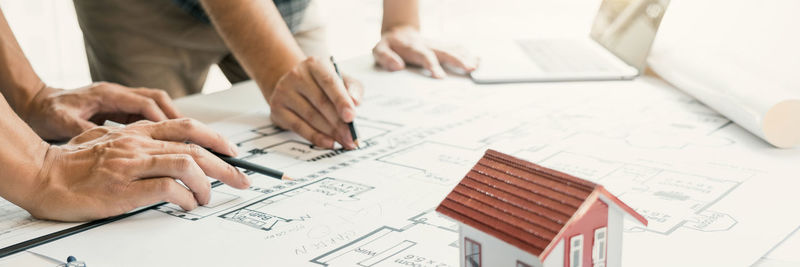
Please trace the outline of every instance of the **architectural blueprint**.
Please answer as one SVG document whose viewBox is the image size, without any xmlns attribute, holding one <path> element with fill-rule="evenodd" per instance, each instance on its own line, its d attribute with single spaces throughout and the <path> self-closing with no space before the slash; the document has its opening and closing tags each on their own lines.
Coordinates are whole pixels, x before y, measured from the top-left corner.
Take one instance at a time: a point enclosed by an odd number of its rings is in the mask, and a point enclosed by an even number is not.
<svg viewBox="0 0 800 267">
<path fill-rule="evenodd" d="M 223 185 L 214 188 L 210 205 L 187 212 L 170 205 L 33 249 L 38 253 L 61 259 L 72 253 L 97 266 L 266 266 L 458 266 L 457 230 L 454 224 L 432 210 L 489 147 L 602 184 L 650 221 L 648 228 L 626 226 L 623 257 L 625 266 L 749 266 L 796 228 L 800 215 L 789 211 L 800 199 L 797 193 L 798 152 L 769 149 L 767 145 L 698 102 L 660 82 L 645 78 L 630 82 L 479 86 L 461 79 L 434 81 L 408 74 L 371 73 L 362 78 L 369 91 L 355 123 L 363 148 L 353 151 L 317 149 L 299 136 L 271 125 L 266 109 L 212 124 L 238 146 L 242 158 L 285 171 L 297 180 L 285 182 L 253 175 L 253 187 L 239 191 Z M 389 78 L 404 82 L 385 82 Z"/>
<path fill-rule="evenodd" d="M 31 239 L 54 232 L 66 229 L 79 224 L 76 223 L 58 223 L 34 219 L 28 212 L 23 209 L 4 199 L 0 198 L 0 247 L 6 247 Z"/>
</svg>

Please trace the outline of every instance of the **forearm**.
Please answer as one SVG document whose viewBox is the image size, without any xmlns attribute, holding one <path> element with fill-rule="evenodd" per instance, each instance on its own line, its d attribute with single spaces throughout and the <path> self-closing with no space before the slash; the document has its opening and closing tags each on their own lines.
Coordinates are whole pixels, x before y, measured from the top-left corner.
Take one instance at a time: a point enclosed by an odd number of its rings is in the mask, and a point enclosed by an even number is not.
<svg viewBox="0 0 800 267">
<path fill-rule="evenodd" d="M 0 184 L 0 196 L 20 206 L 29 206 L 26 199 L 30 198 L 33 191 L 39 186 L 38 175 L 44 160 L 49 145 L 37 136 L 11 109 L 3 97 L 0 97 L 0 149 Z"/>
<path fill-rule="evenodd" d="M 254 79 L 261 89 L 265 97 L 269 97 L 280 77 L 306 58 L 304 54 L 297 44 L 273 2 L 264 0 L 201 0 L 202 4 L 212 21 L 215 27 L 246 72 Z"/>
<path fill-rule="evenodd" d="M 1 10 L 0 11 L 0 93 L 2 93 L 10 106 L 20 117 L 25 118 L 27 111 L 26 109 L 28 105 L 40 89 L 45 88 L 44 84 L 34 71 L 16 40 Z"/>
<path fill-rule="evenodd" d="M 383 15 L 381 32 L 383 33 L 397 26 L 410 26 L 419 30 L 420 26 L 419 19 L 418 4 L 418 0 L 384 0 L 383 5 Z"/>
</svg>

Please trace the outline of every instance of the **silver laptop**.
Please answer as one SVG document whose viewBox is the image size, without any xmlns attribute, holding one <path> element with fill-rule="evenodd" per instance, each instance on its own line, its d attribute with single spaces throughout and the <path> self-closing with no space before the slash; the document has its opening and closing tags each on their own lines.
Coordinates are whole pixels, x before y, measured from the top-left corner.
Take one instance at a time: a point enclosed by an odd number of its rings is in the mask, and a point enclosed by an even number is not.
<svg viewBox="0 0 800 267">
<path fill-rule="evenodd" d="M 593 80 L 618 80 L 631 79 L 639 75 L 645 67 L 646 59 L 669 0 L 604 0 L 599 9 L 589 37 L 584 39 L 529 39 L 497 44 L 492 50 L 497 52 L 481 55 L 479 67 L 469 75 L 477 83 L 539 82 Z"/>
</svg>

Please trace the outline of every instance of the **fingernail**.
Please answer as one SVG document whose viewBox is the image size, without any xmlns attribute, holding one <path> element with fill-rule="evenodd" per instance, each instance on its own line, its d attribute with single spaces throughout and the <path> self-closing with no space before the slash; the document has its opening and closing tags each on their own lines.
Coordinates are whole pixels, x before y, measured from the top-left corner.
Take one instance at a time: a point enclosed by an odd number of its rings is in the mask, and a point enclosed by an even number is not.
<svg viewBox="0 0 800 267">
<path fill-rule="evenodd" d="M 242 174 L 243 176 L 241 180 L 246 185 L 244 186 L 249 187 L 252 183 L 252 178 L 247 175 L 243 173 Z"/>
<path fill-rule="evenodd" d="M 391 70 L 394 71 L 402 70 L 404 67 L 402 63 L 397 61 L 393 61 L 395 62 L 392 62 Z"/>
<path fill-rule="evenodd" d="M 228 141 L 230 150 L 230 154 L 235 157 L 238 156 L 238 148 L 236 144 L 230 141 Z"/>
<path fill-rule="evenodd" d="M 432 75 L 436 78 L 443 78 L 447 75 L 446 74 L 441 66 L 435 66 L 433 69 L 434 75 Z"/>
<path fill-rule="evenodd" d="M 343 114 L 342 119 L 346 122 L 352 122 L 355 116 L 355 110 L 352 108 L 348 107 L 343 110 Z"/>
<path fill-rule="evenodd" d="M 360 103 L 360 98 L 361 98 L 358 94 L 351 92 L 350 91 L 350 95 L 352 99 L 354 102 L 354 104 L 358 105 L 359 101 Z"/>
</svg>

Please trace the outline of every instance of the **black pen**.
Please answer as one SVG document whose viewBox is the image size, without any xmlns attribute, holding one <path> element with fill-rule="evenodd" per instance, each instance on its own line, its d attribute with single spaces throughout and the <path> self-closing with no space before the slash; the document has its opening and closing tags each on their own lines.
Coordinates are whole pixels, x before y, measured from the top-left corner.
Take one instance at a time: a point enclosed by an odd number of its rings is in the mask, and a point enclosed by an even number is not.
<svg viewBox="0 0 800 267">
<path fill-rule="evenodd" d="M 350 130 L 353 141 L 357 148 L 360 148 L 354 124 L 354 121 L 352 121 L 348 123 L 349 130 Z M 331 55 L 330 60 L 334 67 L 335 71 L 337 74 L 339 78 L 343 80 L 343 78 L 341 74 L 333 56 L 332 57 Z"/>
<path fill-rule="evenodd" d="M 284 174 L 283 172 L 263 166 L 256 164 L 250 162 L 245 160 L 239 159 L 215 152 L 209 149 L 206 149 L 213 154 L 218 157 L 225 162 L 233 166 L 241 168 L 282 180 L 294 180 L 294 179 Z"/>
</svg>

